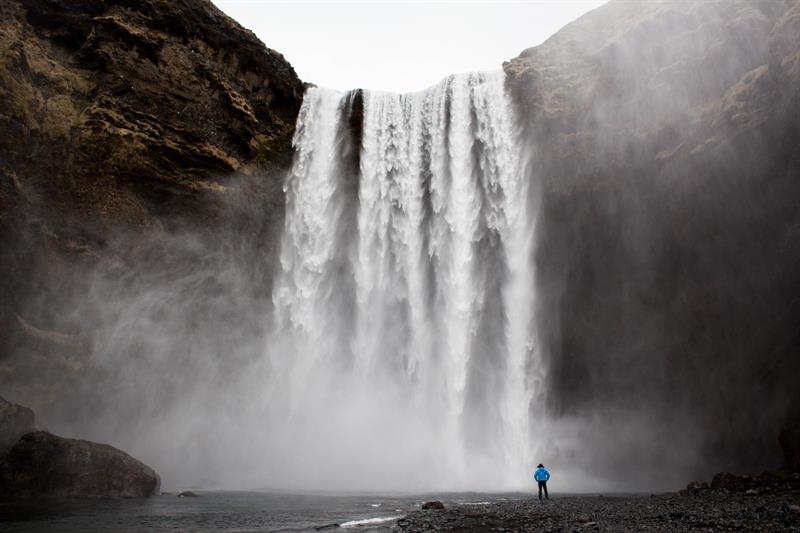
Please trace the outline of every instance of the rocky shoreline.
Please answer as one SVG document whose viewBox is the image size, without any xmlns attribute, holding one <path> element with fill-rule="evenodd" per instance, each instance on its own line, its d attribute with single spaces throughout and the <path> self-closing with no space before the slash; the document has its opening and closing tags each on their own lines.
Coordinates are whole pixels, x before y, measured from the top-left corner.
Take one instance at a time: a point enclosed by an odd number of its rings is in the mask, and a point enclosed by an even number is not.
<svg viewBox="0 0 800 533">
<path fill-rule="evenodd" d="M 448 506 L 442 510 L 417 511 L 398 521 L 394 530 L 408 532 L 452 531 L 465 532 L 502 531 L 513 532 L 540 531 L 552 532 L 579 531 L 738 531 L 800 531 L 800 473 L 775 472 L 756 476 L 717 475 L 711 484 L 691 483 L 687 489 L 674 493 L 643 495 L 581 495 L 555 496 L 549 500 L 528 499 L 487 504 Z"/>
</svg>

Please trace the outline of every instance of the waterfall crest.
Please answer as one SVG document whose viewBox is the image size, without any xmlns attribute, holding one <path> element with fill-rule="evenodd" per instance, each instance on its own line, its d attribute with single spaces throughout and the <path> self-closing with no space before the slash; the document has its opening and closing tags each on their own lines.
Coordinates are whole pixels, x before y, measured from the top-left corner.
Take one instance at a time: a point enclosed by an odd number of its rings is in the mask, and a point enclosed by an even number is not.
<svg viewBox="0 0 800 533">
<path fill-rule="evenodd" d="M 358 489 L 503 489 L 524 486 L 533 448 L 529 423 L 539 367 L 535 346 L 532 246 L 534 223 L 527 184 L 523 183 L 517 135 L 502 73 L 452 75 L 427 91 L 409 94 L 358 91 L 346 93 L 314 87 L 307 90 L 295 133 L 296 160 L 286 183 L 286 218 L 278 273 L 274 290 L 274 330 L 268 351 L 270 376 L 267 392 L 273 448 L 271 474 L 289 485 Z"/>
</svg>

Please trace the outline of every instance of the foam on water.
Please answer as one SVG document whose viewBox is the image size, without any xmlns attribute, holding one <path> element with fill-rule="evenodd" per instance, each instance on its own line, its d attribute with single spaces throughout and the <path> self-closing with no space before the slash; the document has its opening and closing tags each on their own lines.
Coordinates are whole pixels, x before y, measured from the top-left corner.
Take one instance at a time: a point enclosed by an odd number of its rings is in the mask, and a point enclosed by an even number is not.
<svg viewBox="0 0 800 533">
<path fill-rule="evenodd" d="M 344 528 L 350 528 L 362 526 L 376 525 L 391 522 L 398 520 L 403 517 L 401 514 L 401 516 L 381 517 L 349 521 L 339 525 Z"/>
</svg>

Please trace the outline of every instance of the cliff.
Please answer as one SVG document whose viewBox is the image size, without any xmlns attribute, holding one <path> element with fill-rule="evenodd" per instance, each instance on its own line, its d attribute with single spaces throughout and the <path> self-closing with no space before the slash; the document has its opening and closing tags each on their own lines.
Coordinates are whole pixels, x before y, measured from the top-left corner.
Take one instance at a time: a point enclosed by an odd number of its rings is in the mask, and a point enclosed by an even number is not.
<svg viewBox="0 0 800 533">
<path fill-rule="evenodd" d="M 721 468 L 748 471 L 781 465 L 777 434 L 797 417 L 800 368 L 800 232 L 800 180 L 800 4 L 796 2 L 611 2 L 571 23 L 541 46 L 529 49 L 503 65 L 520 114 L 530 158 L 528 172 L 539 188 L 538 248 L 536 255 L 540 349 L 550 368 L 548 402 L 550 412 L 560 418 L 580 417 L 585 422 L 569 461 L 590 473 L 642 482 L 681 483 L 676 476 L 689 471 L 705 476 Z"/>
<path fill-rule="evenodd" d="M 0 312 L 0 387 L 45 414 L 47 405 L 63 403 L 63 394 L 78 394 L 73 377 L 91 373 L 102 327 L 120 318 L 105 305 L 110 301 L 130 302 L 130 296 L 150 284 L 167 300 L 220 289 L 219 274 L 234 258 L 245 265 L 240 272 L 255 281 L 253 299 L 268 294 L 272 261 L 284 203 L 281 187 L 284 171 L 291 162 L 291 139 L 304 88 L 288 62 L 205 0 L 82 0 L 1 0 L 0 5 L 0 242 L 0 291 L 4 296 Z M 190 320 L 197 329 L 222 321 L 239 319 L 218 305 L 198 303 Z M 189 271 L 198 273 L 190 287 L 185 280 Z M 130 357 L 132 349 L 122 346 L 119 351 Z"/>
<path fill-rule="evenodd" d="M 568 443 L 552 442 L 553 457 L 591 475 L 641 484 L 677 485 L 727 469 L 754 471 L 781 463 L 778 433 L 797 427 L 800 321 L 800 91 L 800 1 L 608 3 L 504 65 L 523 130 L 536 222 L 537 348 L 549 367 L 545 403 L 556 421 L 581 421 Z M 263 350 L 278 232 L 283 219 L 282 177 L 291 160 L 290 143 L 304 88 L 289 64 L 205 0 L 0 0 L 0 386 L 5 394 L 32 407 L 57 431 L 132 444 L 143 457 L 158 457 L 160 472 L 180 462 L 215 479 L 208 458 L 255 452 L 229 438 L 242 430 L 229 415 L 261 400 L 241 392 L 261 389 Z M 358 166 L 362 96 L 350 95 L 352 142 L 344 146 L 346 166 Z M 168 448 L 137 424 L 193 446 Z M 240 384 L 241 368 L 253 383 Z"/>
</svg>

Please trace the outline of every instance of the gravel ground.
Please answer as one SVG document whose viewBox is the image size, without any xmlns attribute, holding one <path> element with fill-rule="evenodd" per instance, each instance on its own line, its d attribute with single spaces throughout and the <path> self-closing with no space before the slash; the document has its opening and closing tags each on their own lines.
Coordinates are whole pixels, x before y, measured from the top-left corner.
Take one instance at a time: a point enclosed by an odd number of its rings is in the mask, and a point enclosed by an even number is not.
<svg viewBox="0 0 800 533">
<path fill-rule="evenodd" d="M 608 531 L 620 532 L 627 531 L 751 531 L 800 532 L 800 486 L 736 490 L 718 489 L 704 489 L 657 495 L 555 496 L 548 500 L 529 499 L 496 503 L 479 507 L 467 505 L 449 506 L 443 510 L 418 511 L 397 522 L 395 530 L 406 532 L 457 531 L 462 532 L 507 531 L 585 532 Z"/>
</svg>

